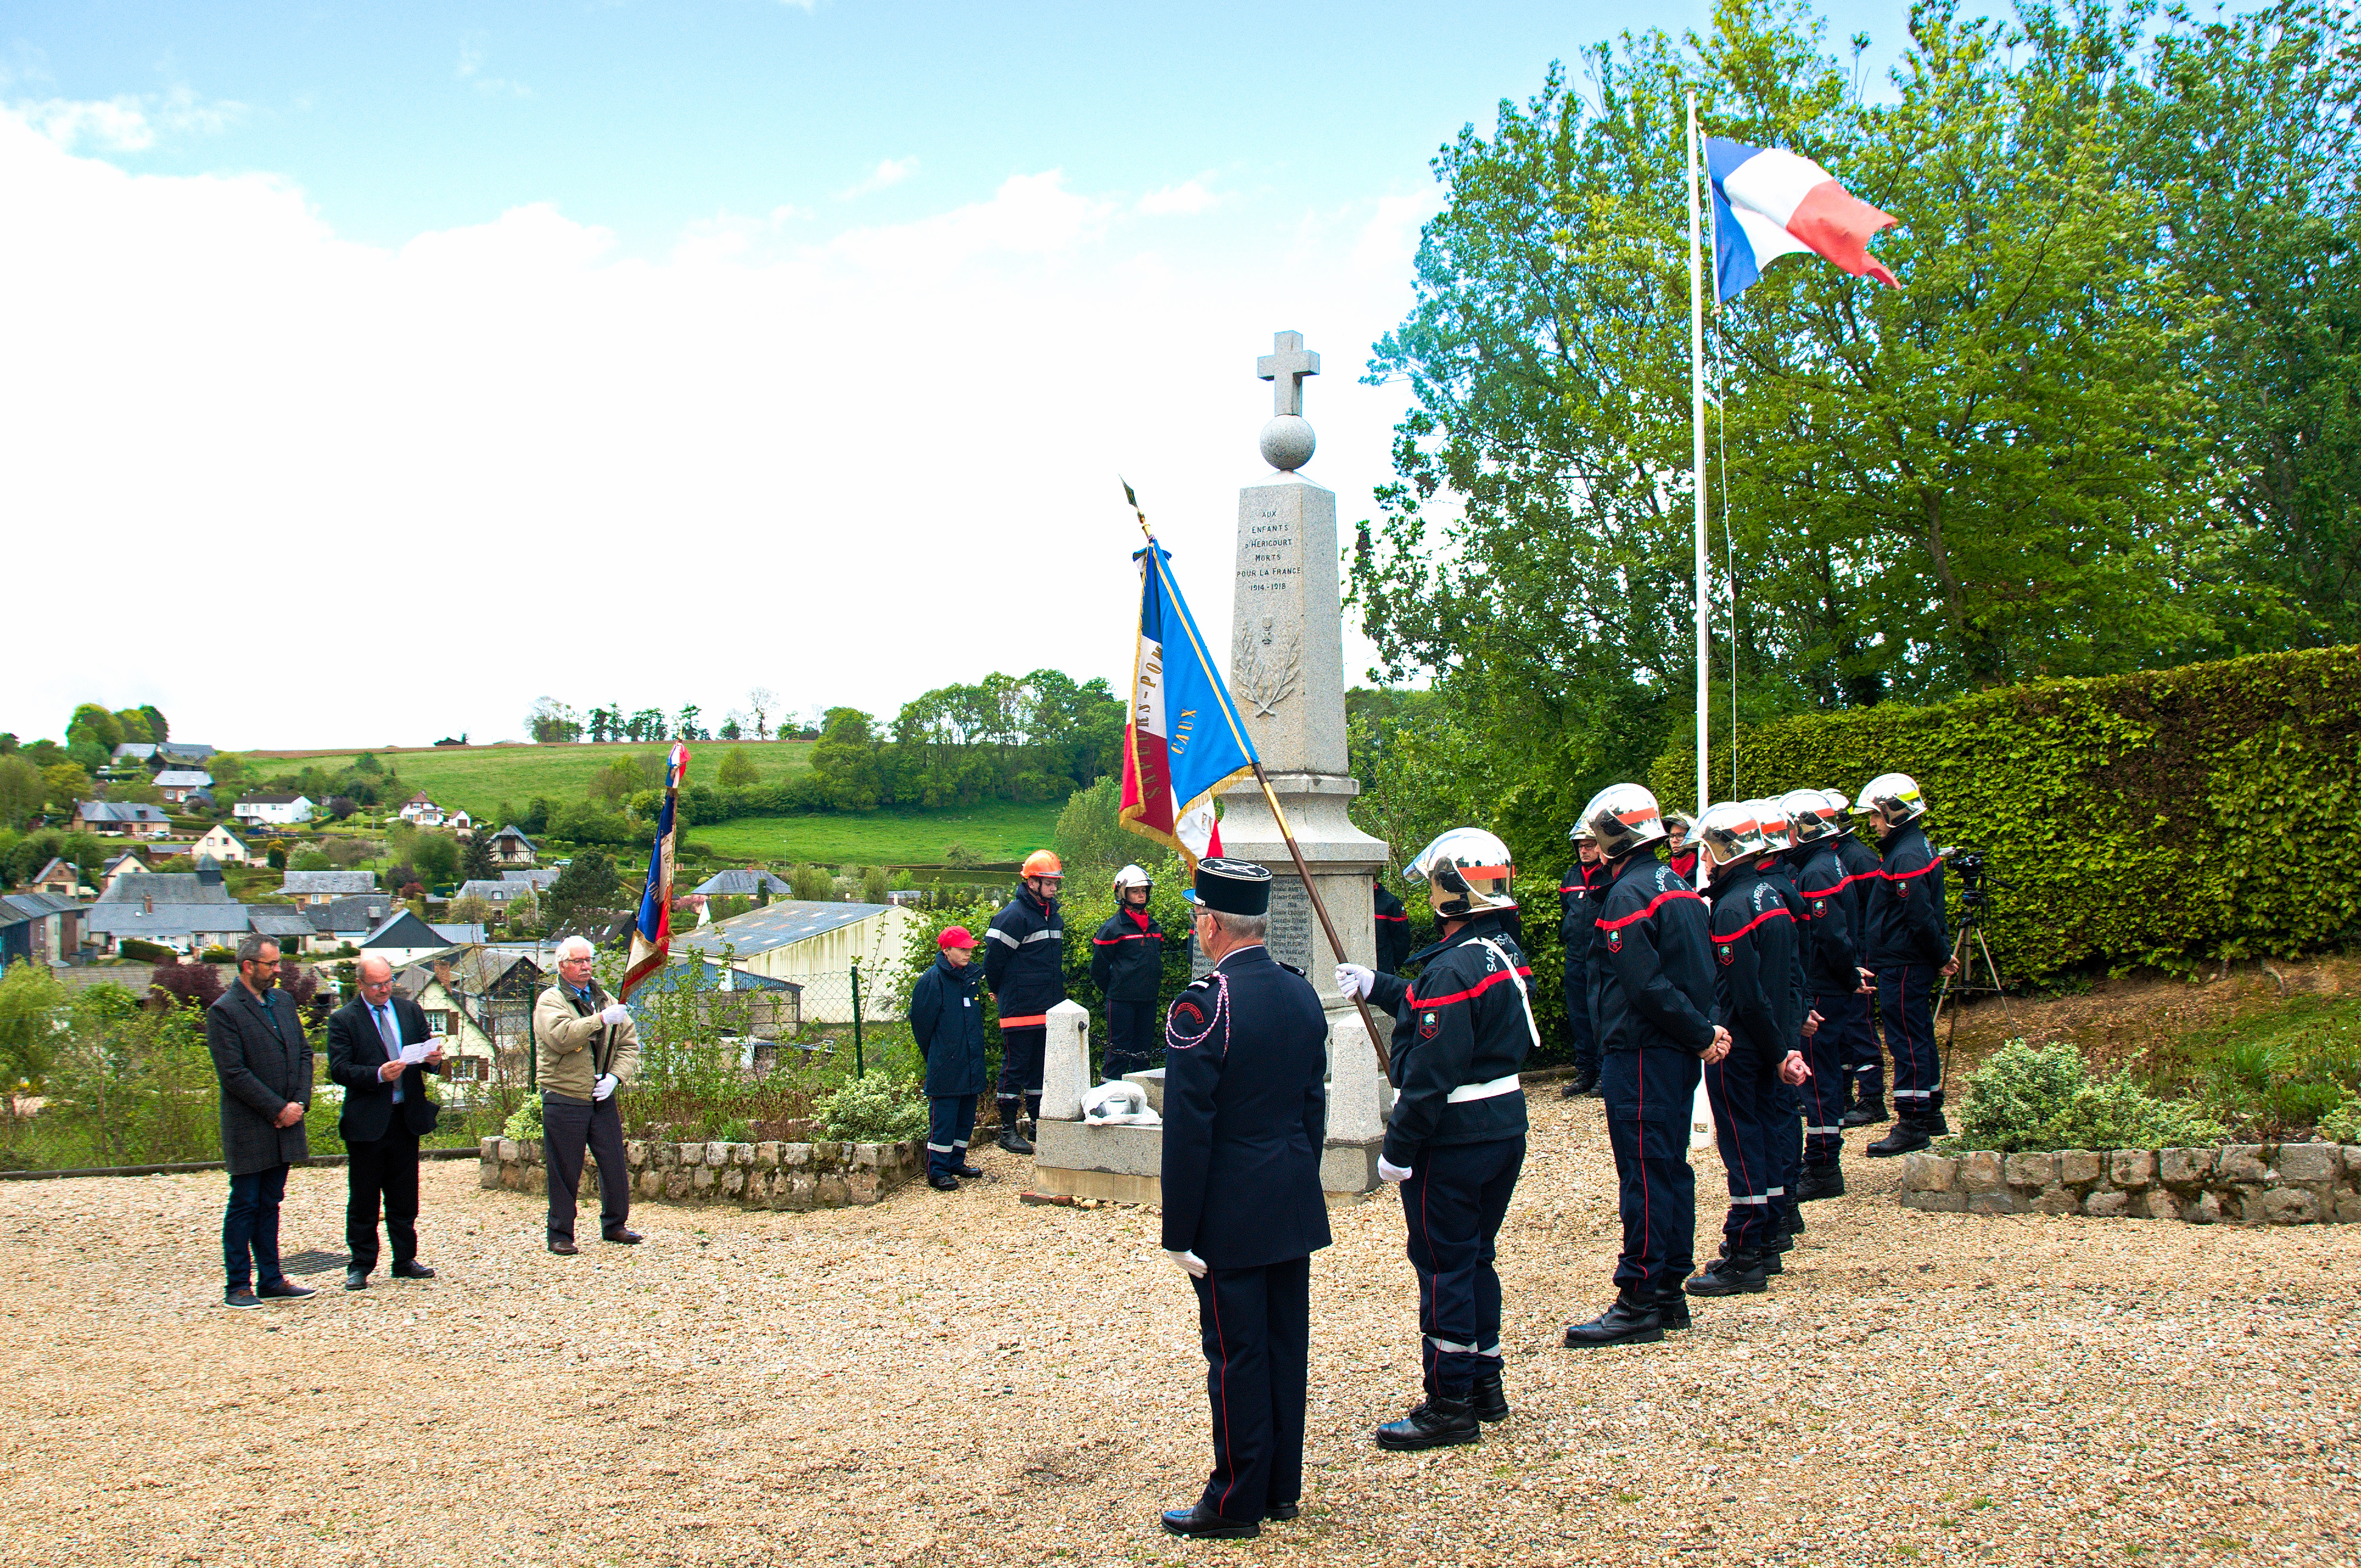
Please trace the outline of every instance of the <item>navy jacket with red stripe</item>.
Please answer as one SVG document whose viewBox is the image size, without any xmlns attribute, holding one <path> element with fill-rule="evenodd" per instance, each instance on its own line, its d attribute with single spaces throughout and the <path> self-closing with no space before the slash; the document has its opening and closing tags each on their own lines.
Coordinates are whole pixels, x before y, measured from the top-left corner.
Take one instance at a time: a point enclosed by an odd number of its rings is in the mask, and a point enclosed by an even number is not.
<svg viewBox="0 0 2361 1568">
<path fill-rule="evenodd" d="M 1860 951 L 1857 931 L 1861 883 L 1850 883 L 1841 861 L 1839 839 L 1821 839 L 1810 845 L 1798 879 L 1798 891 L 1804 901 L 1810 936 L 1806 959 L 1806 974 L 1814 992 L 1824 994 L 1850 994 L 1859 989 Z"/>
<path fill-rule="evenodd" d="M 1158 1000 L 1161 986 L 1163 934 L 1151 916 L 1142 914 L 1146 924 L 1121 907 L 1099 929 L 1093 939 L 1091 978 L 1108 1002 L 1153 1003 Z"/>
<path fill-rule="evenodd" d="M 1521 1088 L 1454 1102 L 1448 1098 L 1455 1089 L 1493 1083 L 1518 1073 L 1533 1042 L 1530 969 L 1503 913 L 1481 913 L 1431 951 L 1415 983 L 1382 973 L 1375 979 L 1370 1000 L 1393 1014 L 1390 1079 L 1398 1092 L 1389 1121 L 1382 1154 L 1390 1164 L 1415 1168 L 1425 1147 L 1476 1144 L 1524 1135 L 1529 1124 Z"/>
<path fill-rule="evenodd" d="M 1711 927 L 1716 1018 L 1732 1032 L 1734 1049 L 1747 1049 L 1759 1058 L 1775 1061 L 1797 1047 L 1801 1019 L 1795 988 L 1796 925 L 1777 870 L 1751 865 L 1719 874 L 1707 894 L 1712 904 Z"/>
<path fill-rule="evenodd" d="M 1946 928 L 1942 864 L 1933 854 L 1924 833 L 1914 822 L 1892 830 L 1880 843 L 1884 863 L 1871 901 L 1868 951 L 1863 966 L 1878 971 L 1916 965 L 1938 968 L 1949 961 L 1949 940 Z"/>
<path fill-rule="evenodd" d="M 1587 966 L 1598 935 L 1596 925 L 1598 901 L 1612 878 L 1608 863 L 1603 858 L 1586 865 L 1577 859 L 1563 874 L 1559 890 L 1562 915 L 1561 932 L 1567 965 L 1576 968 Z"/>
<path fill-rule="evenodd" d="M 1376 969 L 1381 973 L 1397 974 L 1411 950 L 1411 939 L 1407 912 L 1401 899 L 1380 883 L 1373 883 L 1373 900 L 1377 956 Z"/>
<path fill-rule="evenodd" d="M 1795 1038 L 1800 1042 L 1800 1024 L 1807 1013 L 1813 992 L 1809 973 L 1810 953 L 1814 938 L 1807 905 L 1800 892 L 1800 867 L 1791 851 L 1763 858 L 1756 866 L 1781 897 L 1795 926 L 1789 981 L 1796 1033 Z"/>
<path fill-rule="evenodd" d="M 1627 854 L 1618 864 L 1597 921 L 1599 937 L 1588 971 L 1590 1003 L 1602 1053 L 1659 1048 L 1682 1050 L 1700 1058 L 1712 1042 L 1713 965 L 1709 951 L 1706 905 L 1686 882 L 1648 850 Z"/>
</svg>

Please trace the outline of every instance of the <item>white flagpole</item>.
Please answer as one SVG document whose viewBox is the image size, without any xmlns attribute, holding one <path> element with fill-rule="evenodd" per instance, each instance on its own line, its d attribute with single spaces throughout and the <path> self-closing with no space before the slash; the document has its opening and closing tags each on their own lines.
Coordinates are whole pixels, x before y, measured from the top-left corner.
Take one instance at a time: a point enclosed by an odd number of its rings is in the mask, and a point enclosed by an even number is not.
<svg viewBox="0 0 2361 1568">
<path fill-rule="evenodd" d="M 1708 802 L 1708 664 L 1709 635 L 1707 596 L 1707 463 L 1704 422 L 1703 295 L 1697 122 L 1696 97 L 1692 92 L 1686 99 L 1686 140 L 1689 258 L 1692 324 L 1693 452 L 1695 510 L 1694 568 L 1697 663 L 1697 744 L 1696 813 L 1701 822 Z M 1702 1077 L 1693 1100 L 1689 1147 L 1703 1147 L 1712 1139 L 1712 1117 Z"/>
<path fill-rule="evenodd" d="M 1686 137 L 1690 269 L 1695 521 L 1694 558 L 1696 660 L 1697 815 L 1701 818 L 1708 804 L 1709 628 L 1707 591 L 1708 553 L 1708 486 L 1703 340 L 1703 286 L 1697 100 L 1693 92 L 1687 95 Z"/>
</svg>

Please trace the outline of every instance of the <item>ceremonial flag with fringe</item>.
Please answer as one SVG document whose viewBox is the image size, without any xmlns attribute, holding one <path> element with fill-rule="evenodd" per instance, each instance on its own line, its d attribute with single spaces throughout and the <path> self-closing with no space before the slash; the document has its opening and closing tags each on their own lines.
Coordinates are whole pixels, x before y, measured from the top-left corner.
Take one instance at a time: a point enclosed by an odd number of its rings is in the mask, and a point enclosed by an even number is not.
<svg viewBox="0 0 2361 1568">
<path fill-rule="evenodd" d="M 685 744 L 675 742 L 668 762 L 664 797 L 654 838 L 646 882 L 631 939 L 629 961 L 620 989 L 620 997 L 627 1002 L 637 986 L 668 962 L 670 926 L 669 919 L 675 876 L 677 794 L 685 779 L 688 753 Z"/>
<path fill-rule="evenodd" d="M 1257 758 L 1242 721 L 1170 570 L 1168 553 L 1153 543 L 1133 555 L 1140 565 L 1143 586 L 1130 713 L 1126 727 L 1120 817 L 1124 827 L 1180 851 L 1192 876 L 1197 861 L 1223 853 L 1213 801 L 1220 793 L 1252 776 Z"/>
</svg>

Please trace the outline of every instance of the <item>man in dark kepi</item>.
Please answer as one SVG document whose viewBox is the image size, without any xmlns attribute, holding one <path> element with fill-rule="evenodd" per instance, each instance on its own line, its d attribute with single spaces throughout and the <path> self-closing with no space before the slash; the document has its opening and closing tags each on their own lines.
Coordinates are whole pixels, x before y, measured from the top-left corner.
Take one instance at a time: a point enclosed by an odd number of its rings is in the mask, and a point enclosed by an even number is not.
<svg viewBox="0 0 2361 1568">
<path fill-rule="evenodd" d="M 1256 1537 L 1263 1520 L 1295 1519 L 1301 1501 L 1308 1375 L 1310 1254 L 1331 1242 L 1319 1170 L 1325 1133 L 1326 1020 L 1317 992 L 1300 970 L 1274 961 L 1264 946 L 1272 876 L 1251 861 L 1215 858 L 1198 862 L 1192 894 L 1195 939 L 1213 968 L 1181 992 L 1168 1014 L 1161 1164 L 1162 1246 L 1191 1277 L 1199 1305 L 1214 1454 L 1213 1471 L 1197 1503 L 1162 1514 L 1165 1530 L 1190 1538 Z"/>
</svg>

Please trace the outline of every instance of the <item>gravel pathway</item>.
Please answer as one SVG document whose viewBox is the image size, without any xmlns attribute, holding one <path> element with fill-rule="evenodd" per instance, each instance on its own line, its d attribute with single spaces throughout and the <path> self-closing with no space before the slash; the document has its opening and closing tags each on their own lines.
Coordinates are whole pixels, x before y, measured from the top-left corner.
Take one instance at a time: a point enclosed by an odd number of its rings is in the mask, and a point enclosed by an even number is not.
<svg viewBox="0 0 2361 1568">
<path fill-rule="evenodd" d="M 1603 1306 L 1615 1237 L 1612 1174 L 1595 1105 L 1536 1091 L 1533 1148 L 1502 1239 L 1511 1419 L 1478 1446 L 1407 1457 L 1376 1452 L 1365 1429 L 1400 1411 L 1417 1385 L 1411 1280 L 1390 1195 L 1335 1212 L 1337 1245 L 1314 1260 L 1314 1354 L 1305 1516 L 1249 1543 L 1176 1543 L 1153 1527 L 1155 1509 L 1191 1500 L 1209 1458 L 1192 1302 L 1144 1212 L 1020 1206 L 1027 1164 L 983 1149 L 991 1178 L 953 1197 L 910 1188 L 876 1208 L 794 1216 L 638 1211 L 648 1244 L 557 1260 L 540 1250 L 540 1201 L 479 1190 L 467 1164 L 425 1167 L 423 1237 L 439 1281 L 343 1293 L 236 1314 L 218 1307 L 218 1176 L 0 1184 L 0 1563 L 1285 1563 L 2361 1562 L 2355 1412 L 2361 1409 L 2361 1226 L 2260 1232 L 2129 1221 L 1913 1214 L 1894 1204 L 1895 1168 L 1851 1161 L 1852 1196 L 1810 1207 L 1811 1230 L 1768 1295 L 1697 1307 L 1696 1330 L 1659 1345 L 1577 1354 L 1556 1348 L 1561 1323 Z M 292 1178 L 285 1245 L 340 1250 L 343 1172 Z M 1709 1152 L 1698 1158 L 1701 1194 L 1720 1190 Z"/>
</svg>

